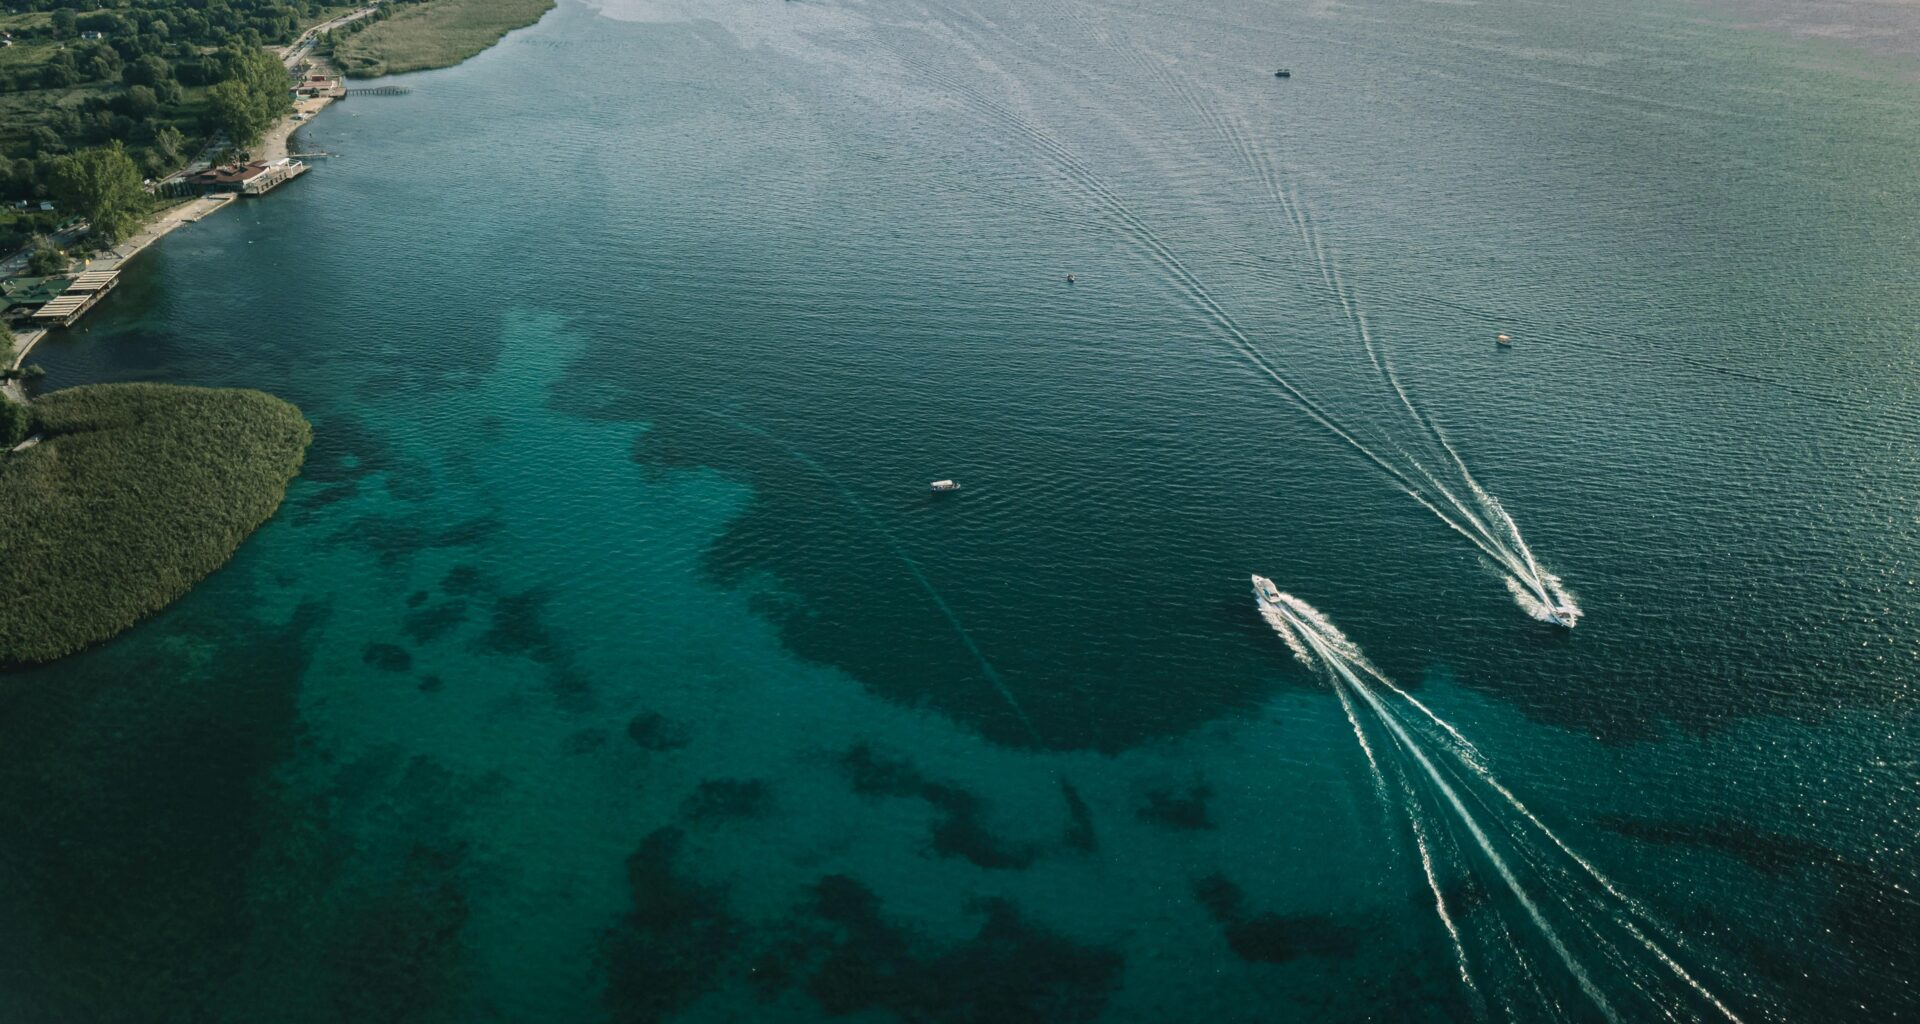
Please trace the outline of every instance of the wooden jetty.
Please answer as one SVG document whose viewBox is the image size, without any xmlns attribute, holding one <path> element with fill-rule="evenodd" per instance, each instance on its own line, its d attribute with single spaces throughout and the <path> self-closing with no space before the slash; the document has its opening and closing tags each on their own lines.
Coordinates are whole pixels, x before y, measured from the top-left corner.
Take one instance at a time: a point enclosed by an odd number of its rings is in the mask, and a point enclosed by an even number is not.
<svg viewBox="0 0 1920 1024">
<path fill-rule="evenodd" d="M 42 326 L 69 327 L 117 285 L 118 270 L 85 272 L 75 278 L 64 293 L 46 303 L 33 313 L 31 319 Z"/>
</svg>

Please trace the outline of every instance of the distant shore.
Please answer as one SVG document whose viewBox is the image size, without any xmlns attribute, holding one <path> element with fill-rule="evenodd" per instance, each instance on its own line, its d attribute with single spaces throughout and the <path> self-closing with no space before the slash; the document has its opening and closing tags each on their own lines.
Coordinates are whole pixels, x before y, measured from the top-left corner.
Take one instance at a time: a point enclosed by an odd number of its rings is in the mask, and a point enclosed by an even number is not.
<svg viewBox="0 0 1920 1024">
<path fill-rule="evenodd" d="M 335 42 L 334 53 L 338 64 L 349 78 L 369 78 L 456 65 L 492 47 L 509 32 L 535 23 L 554 6 L 554 0 L 430 0 L 426 3 L 406 6 L 397 13 Z"/>
</svg>

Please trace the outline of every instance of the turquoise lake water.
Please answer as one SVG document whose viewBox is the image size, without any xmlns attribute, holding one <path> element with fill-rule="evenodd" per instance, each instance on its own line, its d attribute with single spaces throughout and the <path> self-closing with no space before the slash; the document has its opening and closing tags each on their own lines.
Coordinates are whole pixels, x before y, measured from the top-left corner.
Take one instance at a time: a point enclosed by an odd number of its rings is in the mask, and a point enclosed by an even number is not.
<svg viewBox="0 0 1920 1024">
<path fill-rule="evenodd" d="M 125 379 L 265 388 L 302 406 L 316 442 L 280 513 L 187 599 L 103 647 L 0 682 L 0 1019 L 24 1021 L 647 1021 L 1888 1020 L 1920 1012 L 1920 737 L 1913 722 L 1920 667 L 1920 61 L 1749 26 L 1740 9 L 1635 0 L 1146 5 L 1135 0 L 883 4 L 862 0 L 570 0 L 462 67 L 403 77 L 408 96 L 348 100 L 302 131 L 300 148 L 334 153 L 301 181 L 169 236 L 84 325 L 39 349 L 48 388 Z M 1337 626 L 1305 665 L 1255 606 L 1248 574 L 1263 573 Z M 1583 617 L 1571 632 L 1529 617 L 1507 582 L 1524 593 L 1557 577 Z"/>
</svg>

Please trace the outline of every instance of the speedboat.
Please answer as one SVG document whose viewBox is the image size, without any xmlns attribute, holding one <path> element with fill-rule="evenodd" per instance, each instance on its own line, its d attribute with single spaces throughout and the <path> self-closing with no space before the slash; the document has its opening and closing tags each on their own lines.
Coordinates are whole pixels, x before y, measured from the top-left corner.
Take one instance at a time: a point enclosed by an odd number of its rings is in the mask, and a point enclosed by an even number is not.
<svg viewBox="0 0 1920 1024">
<path fill-rule="evenodd" d="M 960 488 L 956 481 L 948 479 L 944 480 L 933 481 L 930 486 L 931 491 L 938 493 L 956 491 Z"/>
<path fill-rule="evenodd" d="M 1255 573 L 1251 579 L 1256 595 L 1262 603 L 1278 607 L 1282 602 L 1282 597 L 1276 586 L 1268 579 Z"/>
</svg>

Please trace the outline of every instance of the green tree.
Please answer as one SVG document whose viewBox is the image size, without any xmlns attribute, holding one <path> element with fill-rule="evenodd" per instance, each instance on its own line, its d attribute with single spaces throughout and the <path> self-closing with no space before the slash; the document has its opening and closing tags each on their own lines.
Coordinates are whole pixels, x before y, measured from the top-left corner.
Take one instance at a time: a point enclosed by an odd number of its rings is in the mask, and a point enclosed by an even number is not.
<svg viewBox="0 0 1920 1024">
<path fill-rule="evenodd" d="M 43 277 L 63 273 L 69 261 L 62 251 L 55 247 L 46 238 L 41 238 L 36 241 L 34 250 L 29 257 L 27 266 L 30 275 Z"/>
<path fill-rule="evenodd" d="M 59 161 L 54 170 L 54 192 L 64 209 L 87 219 L 96 238 L 106 244 L 114 244 L 134 231 L 150 208 L 151 198 L 143 187 L 140 171 L 117 139 L 108 145 L 84 151 Z"/>
<path fill-rule="evenodd" d="M 182 155 L 182 148 L 185 143 L 185 137 L 177 128 L 169 124 L 159 128 L 154 135 L 153 148 L 165 164 L 170 165 L 178 163 Z"/>
<path fill-rule="evenodd" d="M 56 37 L 63 38 L 70 37 L 75 34 L 77 23 L 77 15 L 72 10 L 63 9 L 54 11 L 52 18 L 52 27 Z"/>
<path fill-rule="evenodd" d="M 237 146 L 252 146 L 273 122 L 291 110 L 291 88 L 285 67 L 264 49 L 234 46 L 219 54 L 219 64 L 225 67 L 224 78 L 209 90 L 208 97 L 215 125 Z"/>
<path fill-rule="evenodd" d="M 244 146 L 251 145 L 265 129 L 265 122 L 257 115 L 258 107 L 252 94 L 244 82 L 238 79 L 227 79 L 212 86 L 206 94 L 213 125 L 237 145 Z"/>
<path fill-rule="evenodd" d="M 173 79 L 172 67 L 166 59 L 158 55 L 148 54 L 124 65 L 121 74 L 123 83 L 129 86 L 140 85 L 156 87 Z"/>
<path fill-rule="evenodd" d="M 144 118 L 152 115 L 158 110 L 159 101 L 154 89 L 145 85 L 134 85 L 127 90 L 125 101 L 126 113 L 135 118 Z"/>
</svg>

